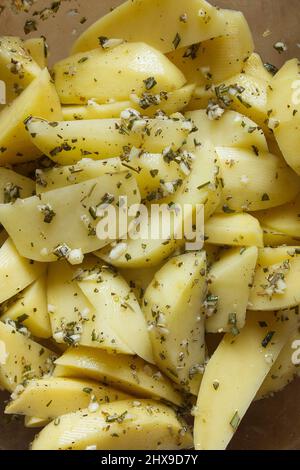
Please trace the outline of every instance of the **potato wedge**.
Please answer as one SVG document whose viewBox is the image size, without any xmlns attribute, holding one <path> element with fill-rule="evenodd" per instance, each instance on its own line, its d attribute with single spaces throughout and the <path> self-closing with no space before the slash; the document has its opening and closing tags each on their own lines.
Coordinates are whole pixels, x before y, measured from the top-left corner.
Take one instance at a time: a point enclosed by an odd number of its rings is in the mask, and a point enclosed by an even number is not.
<svg viewBox="0 0 300 470">
<path fill-rule="evenodd" d="M 52 334 L 48 312 L 46 282 L 46 275 L 44 274 L 17 296 L 17 300 L 11 304 L 9 304 L 7 309 L 1 319 L 2 321 L 10 319 L 26 326 L 34 336 L 41 338 L 50 338 Z"/>
<path fill-rule="evenodd" d="M 257 218 L 260 220 L 261 224 L 276 232 L 281 233 L 290 237 L 300 237 L 300 220 L 299 216 L 300 212 L 300 195 L 298 195 L 295 200 L 286 204 L 282 206 L 270 209 L 266 211 L 260 212 L 256 214 Z"/>
<path fill-rule="evenodd" d="M 24 198 L 29 197 L 33 195 L 35 191 L 35 187 L 34 183 L 31 179 L 21 175 L 13 171 L 6 168 L 0 168 L 0 203 L 5 203 L 14 202 L 18 198 Z"/>
<path fill-rule="evenodd" d="M 24 425 L 25 427 L 30 429 L 37 428 L 42 428 L 46 426 L 51 420 L 39 418 L 37 417 L 25 416 L 24 419 Z"/>
<path fill-rule="evenodd" d="M 63 117 L 65 121 L 80 120 L 107 119 L 115 118 L 119 118 L 121 113 L 125 110 L 133 106 L 130 100 L 124 101 L 119 101 L 111 103 L 103 104 L 99 104 L 93 100 L 89 100 L 86 105 L 74 105 L 62 106 Z"/>
<path fill-rule="evenodd" d="M 273 312 L 263 313 L 248 313 L 246 326 L 238 336 L 227 333 L 210 360 L 206 368 L 202 381 L 195 411 L 194 439 L 196 450 L 224 450 L 227 446 L 264 380 L 288 339 L 290 329 L 296 325 L 295 315 L 291 314 L 290 321 L 281 321 L 281 315 Z"/>
<path fill-rule="evenodd" d="M 206 221 L 205 228 L 205 238 L 208 243 L 218 245 L 241 246 L 252 246 L 263 247 L 263 232 L 257 219 L 249 214 L 243 213 L 219 213 L 213 215 L 210 219 Z"/>
<path fill-rule="evenodd" d="M 21 255 L 39 261 L 54 261 L 61 258 L 72 259 L 72 250 L 81 250 L 78 256 L 96 250 L 110 243 L 110 239 L 101 239 L 96 236 L 96 227 L 99 219 L 97 215 L 92 216 L 99 205 L 106 203 L 115 207 L 120 196 L 127 196 L 128 206 L 140 203 L 140 196 L 135 180 L 131 173 L 125 172 L 100 176 L 79 184 L 46 192 L 41 195 L 17 201 L 13 204 L 0 204 L 0 220 L 16 245 Z M 120 237 L 128 231 L 120 224 Z M 117 206 L 116 214 L 120 213 Z"/>
<path fill-rule="evenodd" d="M 141 306 L 142 302 L 145 291 L 153 279 L 156 272 L 160 269 L 160 265 L 152 267 L 146 268 L 119 269 L 119 272 L 127 282 L 134 293 Z"/>
<path fill-rule="evenodd" d="M 130 42 L 137 41 L 143 41 L 164 53 L 170 52 L 179 45 L 183 47 L 222 35 L 227 17 L 227 10 L 218 10 L 203 0 L 178 1 L 168 0 L 159 1 L 154 6 L 152 0 L 145 0 L 141 2 L 135 0 L 126 2 L 93 24 L 78 38 L 73 47 L 73 53 L 90 50 L 99 46 L 99 37 L 121 38 Z"/>
<path fill-rule="evenodd" d="M 244 73 L 253 77 L 257 77 L 269 83 L 270 82 L 272 78 L 272 74 L 268 71 L 268 69 L 264 64 L 261 57 L 258 53 L 253 52 L 244 63 L 243 71 Z"/>
<path fill-rule="evenodd" d="M 43 37 L 34 37 L 36 38 L 31 38 L 24 41 L 24 46 L 27 50 L 34 61 L 38 64 L 41 69 L 47 67 L 48 50 L 48 46 L 45 38 Z"/>
<path fill-rule="evenodd" d="M 123 171 L 126 169 L 121 164 L 121 160 L 118 158 L 113 158 L 105 160 L 96 161 L 88 158 L 84 158 L 76 163 L 75 165 L 65 166 L 60 166 L 58 165 L 52 168 L 43 170 L 36 170 L 36 193 L 39 194 L 56 189 L 80 183 L 107 174 L 111 174 Z"/>
<path fill-rule="evenodd" d="M 11 103 L 33 80 L 39 76 L 41 70 L 39 66 L 26 49 L 25 43 L 18 37 L 10 36 L 0 36 L 0 76 L 6 85 L 6 104 Z"/>
<path fill-rule="evenodd" d="M 219 158 L 220 164 L 220 169 L 223 182 L 223 186 L 222 191 L 225 204 L 230 210 L 237 211 L 254 211 L 266 209 L 279 206 L 293 200 L 299 192 L 300 182 L 298 177 L 286 164 L 283 159 L 269 153 L 260 152 L 256 145 L 249 150 L 235 149 L 228 147 L 217 147 L 216 152 Z"/>
<path fill-rule="evenodd" d="M 14 101 L 11 106 L 7 106 L 0 114 L 0 161 L 1 165 L 25 162 L 36 158 L 42 154 L 39 149 L 33 144 L 27 131 L 25 122 L 32 115 L 52 121 L 62 119 L 61 108 L 57 94 L 47 69 L 44 69 Z"/>
<path fill-rule="evenodd" d="M 95 100 L 101 104 L 105 104 L 109 100 L 123 101 L 128 99 L 131 93 L 139 95 L 150 90 L 153 95 L 176 90 L 186 84 L 186 79 L 180 70 L 160 52 L 145 43 L 132 43 L 122 44 L 114 48 L 106 50 L 99 47 L 91 51 L 78 53 L 55 64 L 53 68 L 55 86 L 62 104 L 81 104 L 91 99 Z"/>
<path fill-rule="evenodd" d="M 158 402 L 146 400 L 140 401 L 138 405 L 133 400 L 124 400 L 100 406 L 98 410 L 94 413 L 87 410 L 80 411 L 62 416 L 58 425 L 53 422 L 46 426 L 36 437 L 32 445 L 32 450 L 83 450 L 87 449 L 106 450 L 143 450 L 156 448 L 160 450 L 167 449 L 184 449 L 192 447 L 192 438 L 186 424 L 180 421 L 173 409 Z M 109 424 L 109 432 L 106 431 Z"/>
<path fill-rule="evenodd" d="M 80 379 L 51 377 L 49 378 L 30 380 L 23 392 L 9 402 L 5 409 L 5 414 L 16 414 L 29 416 L 33 417 L 38 416 L 43 419 L 53 419 L 62 415 L 87 408 L 94 403 L 99 405 L 119 400 L 130 399 L 130 396 L 105 385 L 93 381 Z"/>
<path fill-rule="evenodd" d="M 9 237 L 0 248 L 0 282 L 1 286 L 0 303 L 4 302 L 19 293 L 28 286 L 39 278 L 46 270 L 46 264 L 34 262 L 21 256 L 18 252 L 11 239 Z"/>
<path fill-rule="evenodd" d="M 163 120 L 154 119 L 144 120 L 136 116 L 130 124 L 130 120 L 120 120 L 106 119 L 100 120 L 66 121 L 53 124 L 44 120 L 32 119 L 27 125 L 33 143 L 45 154 L 58 163 L 64 165 L 70 165 L 76 163 L 85 156 L 96 160 L 121 156 L 124 151 L 124 147 L 130 147 L 142 148 L 146 151 L 153 153 L 160 153 L 166 148 L 170 146 L 175 150 L 181 147 L 189 132 L 183 128 L 182 121 L 176 121 L 171 119 Z M 127 129 L 132 126 L 135 120 L 137 126 L 142 123 L 142 129 L 138 128 Z M 129 110 L 128 115 L 133 117 L 133 113 Z"/>
<path fill-rule="evenodd" d="M 291 246 L 300 245 L 300 236 L 298 237 L 290 237 L 290 236 L 280 232 L 278 232 L 265 226 L 262 224 L 264 244 L 264 246 L 269 247 L 277 247 L 283 245 Z"/>
<path fill-rule="evenodd" d="M 116 356 L 108 353 L 102 350 L 91 348 L 79 347 L 69 349 L 60 357 L 56 361 L 57 366 L 54 372 L 54 376 L 62 376 L 66 375 L 76 377 L 86 377 L 106 383 L 116 388 L 140 397 L 162 399 L 180 406 L 183 402 L 182 396 L 175 390 L 170 380 L 161 374 L 156 366 L 148 364 L 140 358 L 135 356 L 118 355 Z"/>
<path fill-rule="evenodd" d="M 300 298 L 298 286 L 300 269 L 300 259 L 298 255 L 300 251 L 299 247 L 295 249 L 291 247 L 285 247 L 276 249 L 270 248 L 263 250 L 259 257 L 258 263 L 249 300 L 249 304 L 248 308 L 252 310 L 279 310 L 294 307 L 300 304 Z M 270 259 L 265 256 L 265 260 L 261 259 L 265 250 Z"/>
<path fill-rule="evenodd" d="M 205 252 L 191 252 L 171 259 L 156 273 L 153 280 L 145 292 L 143 303 L 143 310 L 148 323 L 155 362 L 160 369 L 176 383 L 192 394 L 197 395 L 202 377 L 202 370 L 205 359 L 205 334 L 203 303 L 206 295 L 206 259 Z"/>
<path fill-rule="evenodd" d="M 206 322 L 206 331 L 210 333 L 215 333 L 237 331 L 243 328 L 245 324 L 247 307 L 258 255 L 258 251 L 257 247 L 250 247 L 246 248 L 233 248 L 220 255 L 220 260 L 214 263 L 211 268 L 208 275 L 208 295 L 206 299 L 206 311 L 208 315 Z"/>
<path fill-rule="evenodd" d="M 11 325 L 6 323 L 0 322 L 0 386 L 9 391 L 13 392 L 17 386 L 27 380 L 35 378 L 39 378 L 43 375 L 49 373 L 53 370 L 53 362 L 57 356 L 51 351 L 37 343 L 18 331 Z M 22 391 L 23 387 L 19 387 L 18 392 Z"/>
</svg>

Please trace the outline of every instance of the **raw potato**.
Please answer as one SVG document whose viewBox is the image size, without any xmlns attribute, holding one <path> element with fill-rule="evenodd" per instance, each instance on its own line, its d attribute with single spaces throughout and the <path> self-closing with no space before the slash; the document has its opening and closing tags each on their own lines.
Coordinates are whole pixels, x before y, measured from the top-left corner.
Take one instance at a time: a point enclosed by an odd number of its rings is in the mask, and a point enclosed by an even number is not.
<svg viewBox="0 0 300 470">
<path fill-rule="evenodd" d="M 24 418 L 24 425 L 25 427 L 30 429 L 35 428 L 42 428 L 49 424 L 50 420 L 48 419 L 44 419 L 36 417 L 26 416 Z"/>
<path fill-rule="evenodd" d="M 267 248 L 260 254 L 249 301 L 249 308 L 252 310 L 279 310 L 294 307 L 300 304 L 299 284 L 300 266 L 300 259 L 298 255 L 300 252 L 300 248 L 283 247 L 281 248 Z"/>
<path fill-rule="evenodd" d="M 229 214 L 223 213 L 225 214 L 218 213 L 213 215 L 210 219 L 206 221 L 205 228 L 205 233 L 206 241 L 211 244 L 235 246 L 252 246 L 263 247 L 263 232 L 257 219 L 249 214 L 243 213 Z"/>
<path fill-rule="evenodd" d="M 288 203 L 283 206 L 275 208 L 265 211 L 256 214 L 262 225 L 277 232 L 281 233 L 290 237 L 300 237 L 300 196 L 298 195 L 296 199 L 292 202 Z"/>
<path fill-rule="evenodd" d="M 58 165 L 52 168 L 43 170 L 36 170 L 36 193 L 39 194 L 56 189 L 76 184 L 107 174 L 111 174 L 123 171 L 126 169 L 121 164 L 121 160 L 118 158 L 113 158 L 106 160 L 95 161 L 95 160 L 84 158 L 74 165 L 66 166 L 60 166 Z"/>
<path fill-rule="evenodd" d="M 209 292 L 206 301 L 206 307 L 208 315 L 206 322 L 206 331 L 212 333 L 229 332 L 233 330 L 241 330 L 245 324 L 247 307 L 258 255 L 258 251 L 257 247 L 250 247 L 248 248 L 233 248 L 220 256 L 220 260 L 214 263 L 211 268 L 208 275 L 208 288 Z"/>
<path fill-rule="evenodd" d="M 192 447 L 192 436 L 186 425 L 177 416 L 175 411 L 171 408 L 155 401 L 143 400 L 138 404 L 131 400 L 123 400 L 109 404 L 101 405 L 95 413 L 85 410 L 61 416 L 59 424 L 53 422 L 46 426 L 35 439 L 32 445 L 32 450 L 84 450 L 90 448 L 97 450 L 150 450 L 155 449 L 159 450 L 184 449 Z M 106 431 L 109 424 L 109 432 Z"/>
<path fill-rule="evenodd" d="M 91 215 L 89 209 L 98 207 L 106 201 L 109 194 L 112 209 L 117 205 L 120 196 L 127 196 L 128 206 L 140 203 L 140 195 L 135 180 L 130 173 L 123 172 L 110 175 L 104 175 L 79 184 L 47 192 L 41 195 L 17 201 L 13 204 L 0 204 L 0 218 L 1 222 L 11 237 L 21 255 L 39 261 L 54 261 L 63 256 L 67 257 L 72 256 L 72 252 L 63 254 L 54 251 L 64 244 L 71 250 L 82 250 L 78 255 L 88 253 L 101 248 L 112 241 L 108 239 L 101 239 L 96 236 L 96 229 L 97 223 L 100 219 L 95 215 L 95 220 Z M 128 231 L 120 223 L 120 237 Z M 117 216 L 120 210 L 116 208 Z"/>
<path fill-rule="evenodd" d="M 25 390 L 8 404 L 5 409 L 5 414 L 16 414 L 30 416 L 32 417 L 37 416 L 42 419 L 53 419 L 62 415 L 87 408 L 94 403 L 99 405 L 119 400 L 129 399 L 131 396 L 105 385 L 92 381 L 79 379 L 51 377 L 37 380 L 32 380 L 25 386 Z"/>
<path fill-rule="evenodd" d="M 145 292 L 143 304 L 143 309 L 148 323 L 155 362 L 161 370 L 175 382 L 192 394 L 197 395 L 202 377 L 203 367 L 205 360 L 205 333 L 203 304 L 206 293 L 206 259 L 205 252 L 191 252 L 171 259 L 156 273 L 153 280 Z"/>
<path fill-rule="evenodd" d="M 116 352 L 129 354 L 133 352 L 117 335 L 110 325 L 107 318 L 103 315 L 99 315 L 77 284 L 76 277 L 77 272 L 72 269 L 66 261 L 61 261 L 53 264 L 49 267 L 48 284 L 48 300 L 50 307 L 50 317 L 53 335 L 54 339 L 59 343 L 64 343 L 70 345 L 81 345 L 104 349 L 113 353 Z M 107 316 L 109 319 L 109 313 L 107 310 Z"/>
<path fill-rule="evenodd" d="M 251 149 L 254 145 L 259 151 L 268 152 L 268 145 L 262 129 L 256 123 L 245 116 L 235 111 L 227 110 L 220 119 L 210 120 L 205 110 L 198 110 L 186 113 L 185 116 L 193 122 L 197 128 L 197 131 L 191 134 L 188 138 L 188 144 L 189 148 L 206 141 L 212 142 L 215 147 L 229 147 L 245 149 Z"/>
<path fill-rule="evenodd" d="M 81 104 L 91 99 L 103 104 L 112 99 L 118 101 L 128 100 L 131 93 L 139 95 L 150 90 L 151 94 L 173 91 L 185 85 L 186 79 L 180 70 L 160 52 L 142 42 L 122 44 L 114 48 L 106 50 L 100 47 L 96 49 L 76 54 L 57 63 L 53 68 L 55 85 L 62 104 Z M 152 80 L 148 86 L 148 79 Z"/>
<path fill-rule="evenodd" d="M 295 350 L 294 344 L 297 344 L 297 348 L 299 348 L 300 342 L 300 337 L 299 330 L 291 334 L 289 339 L 273 365 L 268 375 L 264 381 L 257 394 L 255 399 L 260 399 L 270 397 L 275 393 L 282 390 L 297 377 L 298 377 L 300 372 L 299 363 L 297 364 L 293 363 L 293 355 L 298 353 Z"/>
<path fill-rule="evenodd" d="M 75 121 L 67 121 L 55 123 L 49 123 L 44 120 L 32 119 L 27 125 L 33 143 L 45 154 L 58 163 L 64 165 L 74 164 L 86 156 L 95 160 L 121 156 L 124 151 L 124 147 L 141 147 L 145 150 L 152 153 L 160 153 L 166 148 L 170 146 L 175 150 L 181 147 L 188 133 L 183 127 L 182 121 L 150 119 L 145 121 L 141 119 L 136 120 L 142 124 L 142 129 L 136 131 L 127 129 L 128 121 L 110 119 Z"/>
<path fill-rule="evenodd" d="M 62 109 L 63 117 L 65 121 L 80 120 L 107 119 L 115 118 L 119 118 L 121 113 L 125 110 L 132 107 L 131 101 L 123 101 L 104 104 L 99 104 L 93 100 L 89 100 L 86 105 L 73 105 L 63 106 Z"/>
<path fill-rule="evenodd" d="M 15 172 L 6 168 L 0 168 L 0 203 L 4 203 L 13 202 L 18 198 L 24 198 L 29 197 L 33 195 L 35 191 L 35 186 L 34 182 L 30 179 Z"/>
<path fill-rule="evenodd" d="M 208 363 L 202 381 L 195 411 L 194 439 L 196 450 L 224 450 L 227 446 L 264 380 L 288 339 L 290 329 L 296 326 L 295 314 L 291 314 L 290 321 L 281 321 L 281 317 L 274 312 L 262 313 L 250 312 L 248 316 L 246 325 L 237 336 L 227 333 Z"/>
<path fill-rule="evenodd" d="M 243 13 L 237 11 L 223 10 L 225 22 L 222 35 L 194 45 L 178 49 L 169 53 L 168 57 L 184 74 L 188 82 L 194 83 L 198 86 L 214 83 L 218 83 L 231 77 L 241 72 L 245 64 L 246 59 L 250 56 L 254 49 L 254 45 L 252 35 Z"/>
<path fill-rule="evenodd" d="M 257 77 L 269 83 L 272 79 L 272 75 L 267 69 L 264 65 L 260 55 L 254 52 L 254 54 L 253 52 L 245 63 L 243 68 L 243 72 L 255 78 Z"/>
<path fill-rule="evenodd" d="M 20 38 L 12 36 L 0 36 L 0 73 L 1 79 L 6 83 L 6 104 L 11 103 L 34 79 L 38 77 L 41 71 L 39 65 L 35 62 L 26 49 L 26 46 Z"/>
<path fill-rule="evenodd" d="M 33 335 L 40 338 L 50 338 L 52 335 L 48 311 L 47 301 L 46 278 L 45 273 L 19 295 L 17 296 L 17 300 L 13 303 L 8 305 L 8 307 L 1 319 L 2 321 L 8 319 L 21 323 L 28 328 Z"/>
<path fill-rule="evenodd" d="M 162 399 L 180 406 L 184 403 L 180 394 L 174 390 L 173 385 L 170 380 L 161 374 L 156 366 L 150 365 L 138 357 L 122 355 L 115 356 L 102 350 L 91 348 L 80 347 L 68 349 L 56 362 L 57 366 L 54 372 L 54 376 L 64 376 L 87 377 L 105 383 L 129 393 L 140 397 Z"/>
<path fill-rule="evenodd" d="M 300 141 L 300 82 L 299 78 L 300 66 L 298 59 L 292 59 L 284 65 L 271 81 L 271 86 L 268 93 L 268 109 L 272 110 L 270 118 L 269 126 L 273 126 L 276 139 L 282 153 L 288 164 L 300 175 L 300 155 L 299 151 Z"/>
<path fill-rule="evenodd" d="M 298 177 L 286 164 L 283 159 L 269 153 L 260 152 L 258 148 L 254 146 L 251 150 L 235 149 L 228 147 L 217 147 L 216 151 L 219 158 L 223 186 L 222 191 L 225 204 L 233 211 L 255 211 L 269 208 L 279 206 L 294 199 L 299 192 L 300 182 Z"/>
<path fill-rule="evenodd" d="M 120 273 L 127 282 L 136 296 L 136 297 L 141 306 L 142 305 L 142 301 L 145 291 L 153 279 L 156 272 L 159 270 L 161 266 L 153 266 L 155 267 L 141 268 L 123 269 L 119 270 Z"/>
<path fill-rule="evenodd" d="M 47 67 L 48 47 L 48 46 L 44 37 L 40 37 L 36 38 L 31 38 L 24 41 L 24 46 L 28 51 L 32 58 L 34 59 L 41 69 Z"/>
<path fill-rule="evenodd" d="M 46 269 L 46 264 L 33 262 L 29 259 L 23 258 L 18 252 L 11 239 L 9 237 L 4 243 L 0 249 L 0 283 L 1 287 L 0 294 L 0 303 L 4 302 L 20 292 L 40 277 Z"/>
<path fill-rule="evenodd" d="M 170 52 L 178 46 L 183 47 L 222 35 L 227 17 L 227 10 L 218 10 L 203 0 L 191 0 L 187 2 L 183 0 L 177 0 L 176 3 L 172 0 L 146 0 L 142 1 L 136 0 L 126 2 L 93 24 L 78 38 L 73 47 L 73 53 L 90 50 L 99 46 L 99 37 L 120 38 L 130 42 L 143 41 L 164 53 Z M 183 14 L 187 14 L 187 22 L 181 19 Z"/>
<path fill-rule="evenodd" d="M 300 245 L 300 235 L 297 239 L 297 237 L 291 237 L 283 233 L 278 232 L 262 225 L 263 232 L 264 246 L 266 246 L 275 247 L 283 245 L 293 246 L 296 245 Z"/>
<path fill-rule="evenodd" d="M 13 392 L 17 386 L 26 380 L 35 378 L 39 378 L 44 374 L 50 373 L 53 368 L 53 362 L 57 356 L 53 352 L 35 342 L 26 336 L 18 332 L 13 326 L 0 322 L 0 386 L 9 391 Z"/>
</svg>

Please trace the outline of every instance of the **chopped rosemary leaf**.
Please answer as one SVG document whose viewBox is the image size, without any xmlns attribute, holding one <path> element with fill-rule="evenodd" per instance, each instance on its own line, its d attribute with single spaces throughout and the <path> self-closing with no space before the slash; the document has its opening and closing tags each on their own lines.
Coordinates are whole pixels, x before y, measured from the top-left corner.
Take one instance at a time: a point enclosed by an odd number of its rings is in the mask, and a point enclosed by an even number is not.
<svg viewBox="0 0 300 470">
<path fill-rule="evenodd" d="M 236 431 L 240 423 L 241 419 L 239 415 L 238 411 L 236 411 L 233 417 L 230 422 L 230 424 L 233 430 Z"/>
<path fill-rule="evenodd" d="M 269 331 L 271 332 L 268 332 L 264 339 L 263 339 L 261 344 L 262 346 L 262 347 L 266 348 L 272 339 L 275 333 L 274 331 Z"/>
</svg>

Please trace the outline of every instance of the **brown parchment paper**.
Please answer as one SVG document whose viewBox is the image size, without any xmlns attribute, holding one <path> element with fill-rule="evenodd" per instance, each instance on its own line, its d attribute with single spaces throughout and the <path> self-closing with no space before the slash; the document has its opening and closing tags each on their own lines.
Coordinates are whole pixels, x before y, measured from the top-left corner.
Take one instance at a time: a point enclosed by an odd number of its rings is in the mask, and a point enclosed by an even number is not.
<svg viewBox="0 0 300 470">
<path fill-rule="evenodd" d="M 40 11 L 44 8 L 51 6 L 53 0 L 35 0 L 28 13 L 22 12 L 16 14 L 11 4 L 21 5 L 23 0 L 0 0 L 0 12 L 2 5 L 6 7 L 0 15 L 0 35 L 16 35 L 24 37 L 24 24 L 26 20 L 34 17 L 37 21 L 38 31 L 28 34 L 27 38 L 41 34 L 46 37 L 50 47 L 50 63 L 65 56 L 69 51 L 72 43 L 79 34 L 98 18 L 108 12 L 110 8 L 114 7 L 120 4 L 123 0 L 62 0 L 61 5 L 56 14 L 43 21 L 38 16 L 33 17 L 33 12 Z M 273 398 L 254 403 L 249 410 L 230 445 L 230 449 L 259 450 L 300 449 L 300 381 L 299 379 Z M 264 60 L 279 66 L 286 60 L 292 57 L 300 57 L 300 0 L 218 0 L 210 2 L 224 8 L 231 8 L 243 11 L 251 26 L 255 39 L 257 51 L 261 53 Z M 13 419 L 3 416 L 4 401 L 9 397 L 4 393 L 0 393 L 0 450 L 13 449 L 19 450 L 28 448 L 29 443 L 37 431 L 23 429 L 23 419 Z M 284 41 L 288 47 L 288 51 L 280 55 L 274 49 L 272 45 L 278 41 Z M 87 21 L 81 25 L 80 20 L 85 17 Z M 266 37 L 265 31 L 271 32 Z"/>
</svg>

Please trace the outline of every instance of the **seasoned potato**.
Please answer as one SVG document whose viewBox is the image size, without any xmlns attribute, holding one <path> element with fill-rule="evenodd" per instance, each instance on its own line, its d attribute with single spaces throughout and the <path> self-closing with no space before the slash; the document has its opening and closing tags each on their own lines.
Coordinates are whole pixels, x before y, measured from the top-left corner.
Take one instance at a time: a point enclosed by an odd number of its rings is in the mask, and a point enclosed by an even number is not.
<svg viewBox="0 0 300 470">
<path fill-rule="evenodd" d="M 299 245 L 300 243 L 300 236 L 298 237 L 290 237 L 290 236 L 280 232 L 278 232 L 274 230 L 264 226 L 262 224 L 264 244 L 264 246 L 268 247 L 277 247 L 283 245 L 292 246 Z"/>
<path fill-rule="evenodd" d="M 51 351 L 30 339 L 26 335 L 17 331 L 14 326 L 0 322 L 0 386 L 11 392 L 15 390 L 17 386 L 27 380 L 35 378 L 39 378 L 44 374 L 50 373 L 53 368 L 53 362 L 56 357 Z M 21 385 L 17 392 L 24 390 Z"/>
<path fill-rule="evenodd" d="M 61 188 L 22 200 L 18 200 L 13 204 L 0 204 L 0 220 L 12 239 L 21 255 L 39 261 L 54 261 L 61 258 L 68 258 L 72 264 L 80 263 L 84 254 L 103 247 L 112 241 L 108 239 L 101 239 L 96 236 L 96 228 L 99 217 L 96 213 L 98 207 L 102 204 L 107 204 L 116 207 L 119 197 L 128 196 L 128 206 L 140 203 L 140 196 L 136 183 L 131 173 L 124 172 L 110 175 L 104 175 L 79 184 Z M 125 227 L 120 226 L 120 236 L 124 235 Z M 118 215 L 118 206 L 115 211 Z M 67 225 L 68 231 L 64 230 Z"/>
<path fill-rule="evenodd" d="M 149 364 L 136 356 L 116 355 L 109 354 L 103 350 L 82 347 L 68 349 L 56 362 L 57 366 L 54 372 L 54 376 L 62 376 L 87 377 L 104 382 L 112 386 L 134 395 L 146 398 L 159 398 L 178 405 L 182 405 L 182 397 L 174 388 L 170 380 L 164 376 L 159 371 L 157 367 Z"/>
<path fill-rule="evenodd" d="M 62 109 L 63 117 L 65 121 L 80 120 L 107 119 L 115 118 L 119 118 L 121 113 L 128 108 L 133 107 L 131 101 L 119 101 L 111 103 L 103 104 L 99 104 L 93 100 L 89 100 L 87 104 L 83 105 L 73 105 L 63 106 Z"/>
<path fill-rule="evenodd" d="M 11 103 L 33 80 L 39 76 L 41 70 L 39 66 L 26 49 L 26 46 L 20 38 L 12 36 L 0 36 L 0 76 L 6 85 L 6 104 Z"/>
<path fill-rule="evenodd" d="M 112 157 L 118 157 L 123 154 L 124 148 L 129 147 L 143 148 L 146 152 L 159 153 L 169 147 L 175 150 L 181 147 L 189 132 L 184 126 L 184 122 L 170 119 L 165 120 L 151 119 L 143 120 L 130 109 L 126 113 L 126 119 L 119 120 L 107 119 L 76 121 L 51 123 L 44 120 L 32 119 L 27 125 L 32 141 L 40 150 L 54 161 L 63 165 L 75 164 L 85 156 L 97 160 Z"/>
<path fill-rule="evenodd" d="M 269 210 L 256 213 L 257 218 L 260 220 L 261 224 L 268 228 L 280 233 L 286 235 L 290 237 L 300 237 L 300 220 L 299 216 L 300 212 L 300 197 L 299 194 L 295 200 L 284 205 L 279 207 L 274 208 Z"/>
<path fill-rule="evenodd" d="M 6 414 L 17 414 L 29 416 L 38 416 L 43 419 L 53 419 L 65 414 L 93 406 L 94 403 L 99 405 L 118 400 L 130 399 L 129 395 L 102 384 L 93 381 L 80 379 L 51 377 L 47 378 L 30 380 L 23 391 L 6 406 L 5 411 Z"/>
<path fill-rule="evenodd" d="M 155 361 L 159 368 L 176 383 L 180 385 L 191 393 L 197 395 L 202 375 L 205 358 L 204 319 L 203 304 L 206 292 L 206 282 L 205 278 L 206 268 L 206 258 L 204 252 L 196 253 L 192 252 L 170 259 L 155 275 L 153 280 L 145 292 L 143 303 L 143 308 L 150 330 L 150 335 Z"/>
<path fill-rule="evenodd" d="M 31 38 L 24 41 L 24 46 L 28 51 L 30 55 L 39 66 L 42 69 L 46 67 L 47 67 L 48 50 L 48 46 L 44 37 L 38 37 L 36 38 Z"/>
<path fill-rule="evenodd" d="M 31 179 L 21 175 L 13 171 L 6 168 L 0 168 L 0 203 L 5 203 L 14 202 L 16 199 L 29 197 L 33 195 L 35 191 L 35 184 Z"/>
<path fill-rule="evenodd" d="M 245 62 L 243 68 L 243 72 L 246 74 L 251 76 L 255 78 L 257 77 L 267 82 L 270 82 L 272 78 L 272 74 L 269 72 L 267 68 L 263 63 L 262 59 L 259 54 L 255 53 L 252 53 Z"/>
<path fill-rule="evenodd" d="M 46 275 L 44 274 L 17 296 L 17 299 L 5 309 L 5 313 L 1 318 L 2 321 L 8 319 L 18 322 L 26 326 L 34 336 L 41 338 L 50 338 L 52 335 L 48 311 L 47 300 L 46 279 Z"/>
<path fill-rule="evenodd" d="M 1 287 L 0 296 L 0 303 L 6 301 L 20 292 L 40 277 L 46 269 L 46 265 L 43 263 L 32 262 L 32 261 L 21 256 L 10 238 L 8 238 L 0 248 L 0 283 Z"/>
<path fill-rule="evenodd" d="M 120 38 L 130 42 L 143 41 L 164 53 L 171 51 L 179 46 L 188 46 L 223 34 L 227 17 L 227 10 L 217 10 L 204 0 L 191 0 L 187 2 L 183 0 L 162 0 L 153 5 L 153 0 L 146 0 L 142 2 L 135 0 L 126 2 L 96 22 L 81 35 L 74 44 L 73 53 L 81 51 L 88 51 L 99 46 L 99 37 Z"/>
<path fill-rule="evenodd" d="M 250 312 L 248 316 L 246 325 L 239 334 L 235 336 L 231 333 L 227 333 L 221 342 L 207 365 L 200 388 L 197 405 L 195 409 L 194 442 L 196 450 L 224 450 L 233 436 L 256 394 L 288 339 L 290 329 L 294 327 L 297 321 L 295 315 L 291 314 L 290 321 L 281 321 L 280 315 L 273 312 L 263 313 Z"/>
<path fill-rule="evenodd" d="M 42 430 L 36 437 L 32 445 L 32 450 L 71 450 L 85 450 L 91 448 L 98 450 L 104 449 L 117 450 L 142 450 L 155 448 L 160 450 L 169 449 L 184 449 L 192 447 L 192 436 L 186 425 L 178 418 L 175 411 L 171 408 L 155 401 L 143 400 L 137 403 L 131 400 L 123 400 L 109 404 L 101 405 L 95 412 L 84 410 L 62 416 L 58 424 L 53 421 Z M 107 432 L 108 424 L 110 432 Z"/>
<path fill-rule="evenodd" d="M 285 163 L 283 159 L 269 153 L 262 152 L 255 146 L 250 150 L 235 149 L 228 147 L 217 147 L 216 151 L 219 158 L 221 175 L 223 183 L 222 191 L 224 202 L 229 209 L 235 211 L 254 211 L 279 206 L 294 199 L 299 192 L 300 180 L 297 176 Z"/>
<path fill-rule="evenodd" d="M 37 417 L 25 416 L 24 419 L 24 425 L 25 427 L 30 429 L 37 428 L 41 428 L 47 425 L 52 420 L 39 418 Z"/>
<path fill-rule="evenodd" d="M 220 259 L 213 264 L 209 272 L 208 279 L 208 295 L 206 299 L 206 312 L 208 316 L 206 323 L 206 331 L 212 333 L 229 332 L 233 330 L 237 332 L 244 327 L 246 319 L 246 314 L 251 287 L 258 255 L 258 251 L 257 247 L 250 247 L 246 248 L 233 248 L 221 254 Z"/>
<path fill-rule="evenodd" d="M 61 108 L 57 94 L 47 69 L 44 69 L 16 99 L 0 113 L 0 161 L 1 165 L 16 163 L 20 163 L 34 159 L 41 155 L 40 150 L 33 144 L 27 131 L 24 122 L 32 115 L 53 121 L 62 119 Z"/>
<path fill-rule="evenodd" d="M 263 247 L 263 232 L 257 219 L 249 214 L 243 213 L 219 213 L 213 215 L 210 219 L 206 221 L 205 228 L 205 237 L 207 242 L 211 244 L 235 246 L 252 246 Z"/>
</svg>

